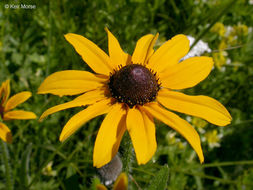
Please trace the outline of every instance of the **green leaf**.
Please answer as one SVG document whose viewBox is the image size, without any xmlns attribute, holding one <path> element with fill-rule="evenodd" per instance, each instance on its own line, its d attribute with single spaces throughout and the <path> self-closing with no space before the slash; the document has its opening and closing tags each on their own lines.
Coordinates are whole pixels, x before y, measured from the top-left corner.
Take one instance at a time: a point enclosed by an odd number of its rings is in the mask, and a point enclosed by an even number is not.
<svg viewBox="0 0 253 190">
<path fill-rule="evenodd" d="M 2 159 L 5 171 L 3 172 L 5 172 L 6 184 L 6 189 L 8 190 L 12 190 L 13 188 L 13 182 L 12 173 L 12 169 L 9 162 L 10 158 L 7 144 L 1 140 L 0 141 L 0 148 L 2 149 L 1 152 Z"/>
<path fill-rule="evenodd" d="M 162 168 L 157 174 L 154 178 L 150 183 L 148 190 L 164 190 L 166 188 L 168 179 L 169 177 L 169 170 L 168 165 L 164 165 Z"/>
<path fill-rule="evenodd" d="M 32 147 L 32 143 L 28 143 L 30 144 L 26 147 L 26 149 L 23 154 L 22 157 L 21 163 L 20 176 L 22 183 L 21 185 L 24 186 L 24 190 L 26 186 L 27 187 L 30 181 L 29 168 L 30 159 L 31 155 Z"/>
</svg>

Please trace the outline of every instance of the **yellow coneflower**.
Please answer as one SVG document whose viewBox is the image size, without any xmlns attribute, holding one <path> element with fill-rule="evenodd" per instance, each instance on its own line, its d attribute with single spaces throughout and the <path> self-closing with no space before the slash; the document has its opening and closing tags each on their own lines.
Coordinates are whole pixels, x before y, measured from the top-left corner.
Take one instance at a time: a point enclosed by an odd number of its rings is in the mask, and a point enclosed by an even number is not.
<svg viewBox="0 0 253 190">
<path fill-rule="evenodd" d="M 188 141 L 199 156 L 200 162 L 204 161 L 199 135 L 190 124 L 170 111 L 171 110 L 180 112 L 203 118 L 207 121 L 220 126 L 224 126 L 230 123 L 231 117 L 229 113 L 224 106 L 217 101 L 207 96 L 190 96 L 174 90 L 179 90 L 192 87 L 206 78 L 209 74 L 213 66 L 213 62 L 212 58 L 206 57 L 195 57 L 179 62 L 181 58 L 185 56 L 189 50 L 189 41 L 185 35 L 177 35 L 165 43 L 154 52 L 153 46 L 159 35 L 148 34 L 139 39 L 132 56 L 128 55 L 122 50 L 118 41 L 107 28 L 109 56 L 95 44 L 83 36 L 71 33 L 65 35 L 66 40 L 71 43 L 84 60 L 96 74 L 85 71 L 73 70 L 68 70 L 57 72 L 47 77 L 38 89 L 38 94 L 45 94 L 49 93 L 61 96 L 82 94 L 72 101 L 52 107 L 44 112 L 40 119 L 44 118 L 50 114 L 69 108 L 81 106 L 89 106 L 78 113 L 71 118 L 64 127 L 60 136 L 60 141 L 64 141 L 88 121 L 93 118 L 103 114 L 107 114 L 101 125 L 96 138 L 93 154 L 93 165 L 99 168 L 111 161 L 116 154 L 118 150 L 122 137 L 126 130 L 129 132 L 137 158 L 138 164 L 144 164 L 148 162 L 156 151 L 157 146 L 155 134 L 155 130 L 154 117 L 163 122 L 178 132 Z"/>
<path fill-rule="evenodd" d="M 10 81 L 8 80 L 1 84 L 0 91 L 0 121 L 13 120 L 36 119 L 36 115 L 32 112 L 20 110 L 16 110 L 10 111 L 20 104 L 24 102 L 31 97 L 31 92 L 25 91 L 19 93 L 9 98 L 10 92 Z M 4 123 L 0 122 L 0 138 L 4 141 L 10 143 L 12 142 L 12 135 L 10 130 Z"/>
</svg>

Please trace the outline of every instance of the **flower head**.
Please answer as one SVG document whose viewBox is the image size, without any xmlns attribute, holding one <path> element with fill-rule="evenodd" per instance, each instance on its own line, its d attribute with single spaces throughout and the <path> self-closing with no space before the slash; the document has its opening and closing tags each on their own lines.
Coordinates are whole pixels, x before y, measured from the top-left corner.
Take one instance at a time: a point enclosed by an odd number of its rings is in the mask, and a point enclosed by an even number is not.
<svg viewBox="0 0 253 190">
<path fill-rule="evenodd" d="M 99 115 L 107 114 L 101 125 L 96 138 L 93 154 L 93 162 L 94 166 L 99 168 L 111 161 L 116 154 L 118 150 L 123 134 L 127 131 L 130 135 L 136 155 L 139 164 L 144 164 L 148 162 L 156 151 L 157 146 L 156 142 L 154 118 L 163 122 L 181 134 L 191 145 L 198 155 L 201 162 L 204 161 L 199 135 L 190 124 L 169 110 L 176 111 L 202 118 L 209 122 L 220 126 L 224 126 L 230 123 L 231 119 L 230 115 L 224 106 L 212 98 L 205 96 L 189 96 L 177 91 L 183 89 L 193 87 L 207 77 L 213 66 L 213 62 L 212 58 L 206 57 L 193 57 L 180 62 L 178 61 L 189 52 L 189 41 L 185 35 L 177 35 L 165 43 L 154 52 L 153 46 L 159 35 L 148 34 L 139 39 L 132 56 L 128 55 L 122 50 L 118 41 L 107 28 L 109 56 L 96 45 L 85 37 L 75 34 L 70 33 L 65 36 L 66 40 L 72 44 L 77 52 L 81 55 L 83 59 L 92 69 L 96 74 L 85 71 L 69 70 L 57 72 L 47 77 L 39 88 L 38 93 L 43 94 L 49 93 L 61 96 L 66 95 L 73 95 L 82 94 L 72 101 L 59 105 L 53 107 L 47 110 L 42 114 L 41 119 L 55 112 L 69 108 L 81 106 L 88 106 L 86 108 L 75 115 L 67 122 L 62 131 L 60 137 L 60 141 L 64 141 L 75 132 L 89 120 Z"/>
<path fill-rule="evenodd" d="M 10 111 L 20 104 L 24 102 L 29 98 L 31 97 L 31 92 L 25 91 L 19 93 L 9 98 L 10 92 L 10 81 L 8 80 L 1 84 L 0 91 L 0 121 L 13 120 L 34 119 L 36 118 L 36 115 L 32 112 L 25 111 L 21 110 L 16 110 Z M 4 123 L 0 122 L 0 138 L 6 142 L 11 143 L 12 141 L 12 135 L 10 130 Z"/>
</svg>

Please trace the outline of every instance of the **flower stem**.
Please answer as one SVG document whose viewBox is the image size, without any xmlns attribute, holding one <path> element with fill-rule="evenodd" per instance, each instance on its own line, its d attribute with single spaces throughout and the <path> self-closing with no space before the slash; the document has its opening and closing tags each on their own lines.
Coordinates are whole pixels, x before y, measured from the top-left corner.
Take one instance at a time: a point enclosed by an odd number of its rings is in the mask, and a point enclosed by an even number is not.
<svg viewBox="0 0 253 190">
<path fill-rule="evenodd" d="M 0 145 L 1 143 L 2 153 L 2 158 L 4 165 L 5 169 L 6 185 L 6 189 L 8 190 L 12 190 L 13 188 L 13 184 L 11 172 L 11 168 L 9 162 L 9 154 L 7 145 L 1 140 L 0 141 L 1 141 Z"/>
<path fill-rule="evenodd" d="M 122 157 L 123 167 L 123 171 L 128 174 L 130 171 L 130 170 L 132 163 L 132 153 L 133 155 L 131 140 L 129 135 L 126 135 L 123 142 L 124 152 Z"/>
</svg>

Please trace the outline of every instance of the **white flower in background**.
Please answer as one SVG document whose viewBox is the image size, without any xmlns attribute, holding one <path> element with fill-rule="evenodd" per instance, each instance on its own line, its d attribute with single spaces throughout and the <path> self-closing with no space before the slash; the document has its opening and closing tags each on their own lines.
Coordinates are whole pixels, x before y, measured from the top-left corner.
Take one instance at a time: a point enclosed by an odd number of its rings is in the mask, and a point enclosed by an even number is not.
<svg viewBox="0 0 253 190">
<path fill-rule="evenodd" d="M 223 136 L 224 135 L 220 133 L 215 129 L 216 130 L 207 131 L 204 135 L 203 140 L 205 143 L 205 140 L 210 148 L 220 147 L 220 143 L 221 139 Z"/>
<path fill-rule="evenodd" d="M 56 176 L 57 175 L 57 171 L 52 169 L 53 161 L 50 161 L 47 165 L 47 166 L 42 169 L 42 174 L 48 176 Z"/>
<path fill-rule="evenodd" d="M 252 5 L 253 5 L 253 0 L 249 0 L 249 4 Z"/>
<path fill-rule="evenodd" d="M 198 56 L 202 55 L 205 51 L 206 52 L 210 53 L 211 51 L 211 50 L 208 45 L 208 43 L 204 42 L 201 40 L 199 40 L 197 44 L 193 47 L 185 57 L 183 57 L 181 61 L 187 59 L 191 57 Z M 187 36 L 187 38 L 188 38 L 190 42 L 190 46 L 195 42 L 195 38 L 191 36 Z"/>
</svg>

